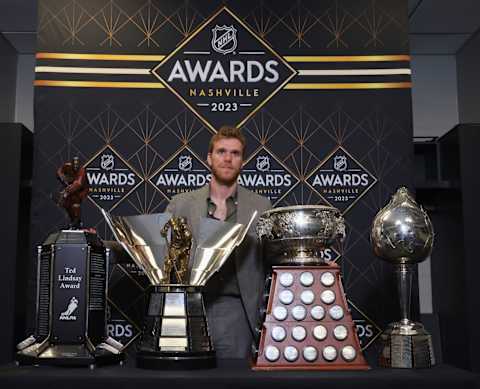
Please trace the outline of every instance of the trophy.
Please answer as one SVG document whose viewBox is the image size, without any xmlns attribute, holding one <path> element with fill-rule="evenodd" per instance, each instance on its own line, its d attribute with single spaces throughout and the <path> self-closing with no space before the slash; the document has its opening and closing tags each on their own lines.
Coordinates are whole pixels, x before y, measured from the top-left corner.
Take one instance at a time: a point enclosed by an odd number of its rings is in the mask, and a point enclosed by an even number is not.
<svg viewBox="0 0 480 389">
<path fill-rule="evenodd" d="M 80 206 L 88 191 L 88 187 L 84 168 L 79 166 L 79 160 L 75 157 L 72 162 L 67 162 L 57 170 L 57 175 L 63 185 L 57 204 L 65 209 L 70 218 L 70 228 L 50 234 L 43 244 L 38 246 L 37 257 L 36 329 L 34 334 L 18 344 L 16 358 L 17 364 L 36 364 L 79 366 L 86 365 L 92 367 L 102 364 L 120 362 L 124 360 L 123 345 L 106 335 L 106 294 L 108 275 L 109 250 L 104 245 L 95 232 L 78 229 L 81 225 L 80 214 Z"/>
<path fill-rule="evenodd" d="M 415 201 L 407 188 L 401 187 L 393 196 L 389 203 L 379 211 L 373 222 L 371 234 L 371 241 L 375 255 L 386 261 L 395 265 L 401 312 L 401 320 L 390 324 L 381 336 L 383 347 L 380 358 L 380 365 L 384 367 L 405 368 L 422 368 L 434 366 L 435 362 L 431 336 L 424 328 L 421 323 L 409 320 L 412 279 L 415 271 L 414 265 L 422 261 L 431 254 L 434 235 L 432 224 L 427 214 Z"/>
<path fill-rule="evenodd" d="M 77 229 L 81 227 L 81 202 L 87 197 L 89 190 L 85 167 L 80 166 L 80 161 L 78 157 L 74 157 L 71 162 L 67 162 L 57 169 L 56 176 L 62 186 L 62 188 L 56 197 L 56 202 L 59 207 L 64 208 L 68 215 L 70 220 L 70 229 Z"/>
<path fill-rule="evenodd" d="M 267 277 L 265 292 L 266 308 L 260 334 L 259 345 L 253 370 L 365 370 L 369 368 L 362 354 L 354 323 L 348 307 L 341 280 L 340 267 L 334 263 L 328 264 L 324 261 L 322 252 L 338 240 L 343 240 L 345 236 L 344 220 L 339 210 L 332 207 L 312 205 L 301 205 L 272 209 L 262 214 L 257 225 L 257 233 L 264 247 L 264 255 L 268 263 L 272 268 L 271 276 Z"/>
<path fill-rule="evenodd" d="M 242 242 L 256 215 L 256 211 L 252 216 L 247 226 L 240 224 L 214 222 L 206 218 L 201 221 L 200 228 L 205 238 L 197 241 L 195 251 L 192 247 L 192 236 L 186 219 L 165 213 L 131 216 L 114 216 L 102 209 L 103 215 L 115 238 L 132 259 L 145 273 L 151 284 L 141 340 L 138 349 L 136 358 L 138 367 L 153 369 L 182 368 L 192 369 L 214 367 L 216 363 L 215 350 L 210 337 L 202 293 L 202 289 L 210 277 L 221 268 L 235 248 Z"/>
</svg>

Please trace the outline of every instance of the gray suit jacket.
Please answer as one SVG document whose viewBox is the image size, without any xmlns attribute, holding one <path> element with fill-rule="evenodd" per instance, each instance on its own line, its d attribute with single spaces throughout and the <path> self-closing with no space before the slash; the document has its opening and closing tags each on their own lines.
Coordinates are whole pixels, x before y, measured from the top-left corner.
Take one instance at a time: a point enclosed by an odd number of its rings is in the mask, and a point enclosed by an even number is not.
<svg viewBox="0 0 480 389">
<path fill-rule="evenodd" d="M 235 261 L 237 278 L 239 285 L 242 302 L 245 309 L 252 332 L 252 334 L 257 323 L 258 308 L 264 285 L 264 272 L 260 249 L 255 232 L 255 227 L 257 220 L 255 220 L 243 243 L 236 250 Z M 209 195 L 209 186 L 207 185 L 197 190 L 176 195 L 172 199 L 166 210 L 176 216 L 184 216 L 192 229 L 193 238 L 199 237 L 199 220 L 207 216 L 207 199 Z M 237 223 L 247 224 L 254 210 L 258 211 L 257 219 L 262 212 L 272 207 L 269 200 L 238 185 L 237 198 Z"/>
</svg>

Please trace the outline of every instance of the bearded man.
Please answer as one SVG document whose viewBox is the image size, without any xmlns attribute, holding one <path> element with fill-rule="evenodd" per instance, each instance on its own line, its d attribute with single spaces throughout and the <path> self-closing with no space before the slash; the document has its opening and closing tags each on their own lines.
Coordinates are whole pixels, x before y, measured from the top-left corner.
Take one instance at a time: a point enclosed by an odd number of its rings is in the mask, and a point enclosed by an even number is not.
<svg viewBox="0 0 480 389">
<path fill-rule="evenodd" d="M 254 231 L 255 221 L 242 244 L 234 252 L 219 271 L 208 281 L 204 291 L 204 295 L 210 332 L 218 358 L 246 358 L 250 354 L 264 285 L 264 272 L 259 245 Z M 240 130 L 234 127 L 224 126 L 210 140 L 207 159 L 212 175 L 210 183 L 197 190 L 177 195 L 172 199 L 166 210 L 176 216 L 185 217 L 192 230 L 194 238 L 198 240 L 200 220 L 205 217 L 228 222 L 247 224 L 253 212 L 257 210 L 259 215 L 272 206 L 269 200 L 240 186 L 237 182 L 244 160 L 246 141 Z"/>
</svg>

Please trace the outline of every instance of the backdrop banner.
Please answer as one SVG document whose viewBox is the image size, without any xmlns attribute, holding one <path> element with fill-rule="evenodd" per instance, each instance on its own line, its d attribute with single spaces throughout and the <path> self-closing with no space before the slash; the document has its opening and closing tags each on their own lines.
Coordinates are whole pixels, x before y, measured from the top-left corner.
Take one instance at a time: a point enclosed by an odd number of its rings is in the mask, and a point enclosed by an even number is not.
<svg viewBox="0 0 480 389">
<path fill-rule="evenodd" d="M 386 323 L 398 317 L 398 301 L 391 267 L 374 257 L 369 241 L 371 221 L 399 185 L 411 186 L 412 155 L 411 80 L 406 0 L 308 0 L 288 1 L 236 0 L 227 1 L 177 0 L 40 0 L 35 90 L 35 158 L 31 234 L 34 245 L 43 241 L 48 234 L 66 225 L 66 216 L 50 198 L 58 187 L 55 176 L 56 168 L 77 155 L 86 167 L 91 192 L 82 209 L 84 226 L 96 228 L 101 237 L 111 239 L 98 208 L 120 215 L 162 212 L 173 195 L 205 185 L 211 179 L 206 157 L 209 137 L 224 123 L 241 127 L 248 141 L 246 161 L 239 183 L 271 199 L 275 206 L 302 204 L 329 204 L 339 208 L 346 218 L 347 238 L 342 246 L 325 252 L 326 259 L 341 263 L 344 284 L 363 347 L 369 347 Z M 146 278 L 132 262 L 111 264 L 109 299 L 109 334 L 127 344 L 139 336 Z"/>
</svg>

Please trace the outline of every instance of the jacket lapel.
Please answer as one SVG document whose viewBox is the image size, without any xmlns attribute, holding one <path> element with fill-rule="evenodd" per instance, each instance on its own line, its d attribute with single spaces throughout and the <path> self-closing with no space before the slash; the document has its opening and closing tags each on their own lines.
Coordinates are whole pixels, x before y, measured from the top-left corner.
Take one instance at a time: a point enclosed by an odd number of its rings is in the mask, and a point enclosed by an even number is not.
<svg viewBox="0 0 480 389">
<path fill-rule="evenodd" d="M 201 188 L 195 192 L 194 197 L 192 201 L 193 206 L 187 206 L 190 211 L 190 220 L 188 221 L 193 231 L 192 231 L 194 236 L 198 236 L 199 230 L 200 220 L 207 216 L 207 200 L 209 193 L 209 187 L 210 186 L 206 185 Z"/>
<path fill-rule="evenodd" d="M 255 327 L 255 318 L 257 303 L 256 295 L 259 293 L 256 288 L 257 284 L 254 280 L 262 278 L 262 267 L 256 255 L 256 238 L 255 229 L 256 221 L 259 214 L 253 223 L 244 241 L 235 251 L 235 262 L 237 273 L 237 278 L 239 285 L 242 299 L 252 332 Z M 251 197 L 248 191 L 242 187 L 238 186 L 237 222 L 246 225 L 249 221 L 253 211 L 256 209 L 256 206 L 252 201 Z"/>
<path fill-rule="evenodd" d="M 239 185 L 237 191 L 237 203 L 238 201 L 237 210 L 237 223 L 243 224 L 247 224 L 251 216 L 251 215 L 248 211 L 250 208 L 247 194 L 245 189 Z"/>
</svg>

